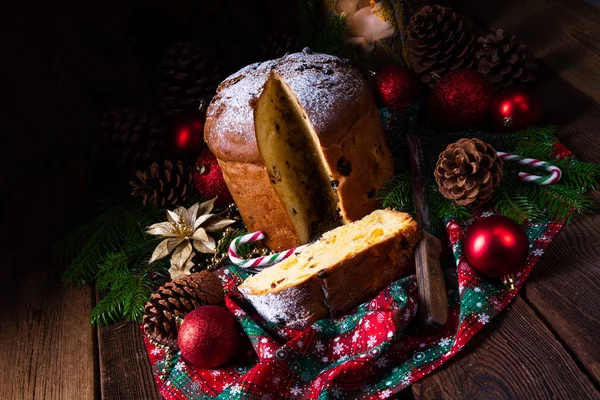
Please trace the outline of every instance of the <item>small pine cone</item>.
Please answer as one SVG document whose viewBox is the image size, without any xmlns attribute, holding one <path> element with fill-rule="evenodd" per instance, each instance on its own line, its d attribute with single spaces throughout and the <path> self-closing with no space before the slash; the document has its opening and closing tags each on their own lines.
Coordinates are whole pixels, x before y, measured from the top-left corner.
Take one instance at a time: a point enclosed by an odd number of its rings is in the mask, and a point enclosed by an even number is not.
<svg viewBox="0 0 600 400">
<path fill-rule="evenodd" d="M 221 80 L 218 69 L 211 58 L 203 51 L 201 47 L 191 43 L 177 42 L 170 47 L 165 53 L 158 73 L 159 107 L 166 115 L 173 116 L 185 111 L 195 111 L 199 109 L 202 103 L 207 103 L 212 99 Z"/>
<path fill-rule="evenodd" d="M 499 185 L 502 177 L 502 161 L 497 155 L 492 146 L 478 139 L 469 139 L 463 138 L 447 147 L 440 155 L 435 168 L 435 178 L 441 194 L 448 199 L 455 201 L 458 205 L 476 207 L 491 199 L 494 191 Z"/>
<path fill-rule="evenodd" d="M 490 34 L 484 37 L 478 37 L 478 49 L 476 53 L 476 58 L 478 61 L 478 72 L 487 77 L 491 82 L 500 86 L 508 86 L 516 82 L 535 82 L 535 75 L 532 71 L 538 68 L 532 57 L 525 49 L 525 45 L 518 42 L 515 36 L 505 37 L 502 29 L 498 29 L 495 34 Z"/>
<path fill-rule="evenodd" d="M 422 81 L 428 84 L 432 82 L 434 75 L 442 75 L 449 71 L 459 69 L 469 69 L 473 63 L 475 45 L 473 27 L 469 19 L 449 8 L 435 5 L 424 7 L 417 13 L 411 17 L 407 30 L 408 38 L 408 51 L 409 59 L 415 72 L 421 76 Z"/>
<path fill-rule="evenodd" d="M 170 208 L 174 207 L 182 203 L 187 197 L 193 186 L 193 175 L 191 167 L 184 166 L 183 162 L 179 161 L 175 164 L 168 160 L 166 160 L 161 164 L 154 162 L 144 171 L 138 170 L 136 174 L 136 178 L 129 182 L 133 188 L 132 195 L 142 197 L 143 205 L 153 204 Z"/>
<path fill-rule="evenodd" d="M 183 317 L 196 308 L 203 305 L 218 305 L 224 302 L 224 292 L 219 278 L 213 273 L 206 271 L 201 271 L 167 283 L 160 287 L 150 298 L 145 307 L 145 314 L 143 320 L 144 330 L 149 337 L 164 345 L 174 345 L 177 339 L 177 317 Z"/>
<path fill-rule="evenodd" d="M 129 166 L 136 167 L 153 159 L 159 158 L 164 154 L 165 142 L 161 139 L 164 135 L 164 127 L 158 118 L 151 116 L 148 112 L 129 108 L 110 108 L 102 114 L 101 126 L 103 145 L 106 152 L 111 155 L 112 159 Z"/>
<path fill-rule="evenodd" d="M 267 43 L 261 47 L 263 61 L 264 60 L 268 60 L 280 58 L 288 53 L 293 53 L 301 51 L 305 47 L 302 42 L 302 40 L 298 37 L 286 34 L 274 33 L 267 38 Z"/>
</svg>

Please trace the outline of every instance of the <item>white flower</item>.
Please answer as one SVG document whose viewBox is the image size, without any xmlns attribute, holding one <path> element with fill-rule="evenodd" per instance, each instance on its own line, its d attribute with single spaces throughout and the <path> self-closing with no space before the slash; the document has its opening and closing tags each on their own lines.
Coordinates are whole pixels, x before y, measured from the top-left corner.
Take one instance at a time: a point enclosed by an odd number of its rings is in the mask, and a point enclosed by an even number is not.
<svg viewBox="0 0 600 400">
<path fill-rule="evenodd" d="M 381 368 L 385 367 L 388 363 L 388 360 L 385 358 L 379 358 L 375 363 L 377 367 Z"/>
<path fill-rule="evenodd" d="M 387 338 L 392 338 L 394 336 L 394 332 L 393 331 L 389 331 L 387 335 Z"/>
<path fill-rule="evenodd" d="M 446 347 L 450 345 L 452 341 L 451 338 L 447 337 L 440 340 L 439 344 L 444 347 Z"/>
<path fill-rule="evenodd" d="M 264 348 L 262 351 L 262 357 L 265 358 L 272 358 L 273 356 L 273 355 L 272 351 L 268 348 Z"/>
<path fill-rule="evenodd" d="M 303 393 L 302 389 L 298 386 L 297 385 L 292 388 L 291 389 L 291 393 L 295 396 L 297 396 Z"/>
<path fill-rule="evenodd" d="M 148 227 L 147 233 L 151 235 L 165 238 L 155 249 L 149 261 L 151 263 L 168 255 L 172 252 L 170 274 L 172 279 L 191 274 L 190 270 L 193 265 L 192 259 L 194 255 L 194 250 L 203 253 L 215 253 L 217 245 L 215 240 L 208 233 L 215 232 L 221 230 L 236 221 L 222 218 L 218 215 L 210 213 L 214 207 L 216 198 L 205 202 L 192 205 L 189 209 L 178 207 L 173 211 L 167 210 L 167 221 L 154 224 Z"/>
<path fill-rule="evenodd" d="M 488 323 L 490 319 L 488 315 L 484 313 L 484 314 L 479 315 L 478 320 L 480 323 L 484 324 Z"/>
<path fill-rule="evenodd" d="M 322 351 L 326 348 L 325 347 L 321 341 L 317 341 L 315 344 L 315 347 L 317 351 Z"/>
<path fill-rule="evenodd" d="M 218 370 L 214 370 L 210 373 L 214 376 L 215 376 L 215 377 L 220 375 L 222 373 Z"/>
<path fill-rule="evenodd" d="M 337 386 L 332 389 L 333 396 L 336 398 L 340 398 L 343 394 L 343 391 L 338 387 Z"/>
<path fill-rule="evenodd" d="M 333 350 L 335 355 L 341 355 L 345 350 L 344 345 L 341 343 L 336 343 Z"/>
<path fill-rule="evenodd" d="M 390 397 L 393 393 L 390 389 L 386 389 L 379 394 L 379 398 L 382 399 L 386 399 Z"/>
<path fill-rule="evenodd" d="M 542 249 L 535 249 L 532 253 L 534 256 L 539 257 L 543 255 L 544 254 L 544 250 Z"/>
<path fill-rule="evenodd" d="M 316 324 L 315 323 L 312 327 L 315 331 L 320 332 L 322 331 L 322 327 L 320 325 Z"/>
<path fill-rule="evenodd" d="M 321 361 L 326 363 L 326 361 L 327 363 L 329 359 L 328 358 L 328 357 L 323 357 L 321 360 Z"/>
<path fill-rule="evenodd" d="M 480 287 L 476 287 L 475 286 L 474 291 L 478 293 L 482 291 Z"/>
<path fill-rule="evenodd" d="M 242 391 L 242 389 L 240 385 L 234 385 L 231 390 L 231 394 L 236 395 L 240 394 Z"/>
<path fill-rule="evenodd" d="M 264 344 L 268 343 L 268 339 L 267 338 L 263 338 L 259 341 L 262 343 L 266 343 Z"/>
<path fill-rule="evenodd" d="M 477 305 L 476 306 L 480 308 L 482 307 L 482 303 L 480 302 L 479 302 L 475 304 Z"/>
<path fill-rule="evenodd" d="M 369 320 L 365 320 L 364 324 L 363 324 L 366 329 L 369 329 L 370 327 L 370 322 Z"/>
<path fill-rule="evenodd" d="M 394 27 L 378 16 L 378 10 L 381 6 L 381 4 L 365 0 L 338 0 L 335 7 L 337 12 L 343 15 L 346 15 L 348 28 L 348 42 L 360 45 L 366 50 L 372 50 L 376 41 L 392 36 L 394 33 Z"/>
<path fill-rule="evenodd" d="M 401 381 L 401 385 L 406 386 L 410 384 L 411 378 L 412 378 L 410 373 L 407 374 L 407 375 L 403 377 Z"/>
<path fill-rule="evenodd" d="M 158 348 L 154 348 L 151 352 L 152 355 L 156 355 L 160 354 L 161 350 Z"/>
<path fill-rule="evenodd" d="M 370 347 L 374 346 L 377 341 L 376 337 L 372 335 L 370 335 L 368 340 L 367 343 L 368 346 Z"/>
<path fill-rule="evenodd" d="M 280 380 L 280 378 L 278 377 L 274 377 L 272 380 L 274 384 L 277 384 L 275 385 L 279 384 Z"/>
<path fill-rule="evenodd" d="M 303 346 L 303 342 L 302 341 L 298 341 L 297 343 L 298 347 L 302 348 Z"/>
<path fill-rule="evenodd" d="M 181 362 L 177 362 L 174 368 L 175 370 L 179 371 L 183 370 L 184 366 L 185 365 Z"/>
<path fill-rule="evenodd" d="M 358 330 L 356 331 L 355 332 L 352 337 L 352 342 L 356 342 L 359 339 L 360 335 Z"/>
</svg>

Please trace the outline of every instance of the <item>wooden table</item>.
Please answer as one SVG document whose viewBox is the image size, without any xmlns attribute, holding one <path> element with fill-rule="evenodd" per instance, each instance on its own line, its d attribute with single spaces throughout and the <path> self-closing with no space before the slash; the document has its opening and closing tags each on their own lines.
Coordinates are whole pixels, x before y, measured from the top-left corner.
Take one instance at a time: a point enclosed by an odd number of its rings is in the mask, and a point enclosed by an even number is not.
<svg viewBox="0 0 600 400">
<path fill-rule="evenodd" d="M 600 283 L 600 213 L 589 218 L 578 218 L 564 229 L 548 249 L 520 294 L 508 309 L 491 323 L 454 359 L 440 370 L 401 393 L 400 397 L 421 399 L 540 398 L 577 399 L 600 398 L 600 345 L 600 305 L 597 300 Z M 43 250 L 31 251 L 31 240 L 50 240 L 56 235 L 53 229 L 66 214 L 62 213 L 42 213 L 36 220 L 43 228 L 33 238 L 20 213 L 9 212 L 3 226 L 14 227 L 13 236 L 0 243 L 0 256 L 8 272 L 3 281 L 0 324 L 0 352 L 3 365 L 0 369 L 0 399 L 159 399 L 137 326 L 132 324 L 118 324 L 110 328 L 96 329 L 89 325 L 88 314 L 96 299 L 94 289 L 87 287 L 68 288 L 60 282 L 60 271 L 52 264 L 49 253 Z M 600 163 L 600 11 L 593 6 L 578 0 L 536 0 L 492 2 L 472 0 L 457 0 L 452 3 L 485 27 L 515 33 L 546 64 L 539 74 L 535 90 L 543 101 L 546 121 L 559 125 L 559 134 L 564 143 L 582 160 Z M 35 210 L 39 203 L 29 185 L 35 187 L 35 193 L 49 192 L 44 209 L 64 209 L 65 199 L 57 194 L 57 185 L 65 185 L 79 175 L 74 169 L 68 180 L 62 176 L 33 178 L 25 189 L 14 192 L 6 204 L 14 210 Z M 600 191 L 593 197 L 600 203 Z"/>
</svg>

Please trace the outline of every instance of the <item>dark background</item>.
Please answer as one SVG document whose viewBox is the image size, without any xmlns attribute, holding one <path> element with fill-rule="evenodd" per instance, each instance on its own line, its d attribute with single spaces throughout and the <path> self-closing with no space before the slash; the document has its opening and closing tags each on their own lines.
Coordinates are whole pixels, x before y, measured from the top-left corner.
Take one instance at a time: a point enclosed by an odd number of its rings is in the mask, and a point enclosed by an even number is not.
<svg viewBox="0 0 600 400">
<path fill-rule="evenodd" d="M 272 32 L 297 33 L 295 2 L 270 0 L 255 1 L 159 0 L 58 1 L 24 0 L 0 6 L 0 165 L 0 200 L 2 225 L 11 229 L 1 229 L 0 254 L 5 256 L 0 269 L 6 272 L 22 261 L 23 235 L 42 245 L 49 244 L 79 222 L 97 199 L 111 186 L 122 186 L 125 178 L 109 162 L 92 162 L 91 146 L 99 135 L 101 114 L 106 108 L 124 106 L 151 109 L 156 100 L 152 82 L 161 57 L 168 46 L 178 40 L 200 44 L 219 66 L 223 78 L 245 65 L 259 60 L 260 47 Z"/>
</svg>

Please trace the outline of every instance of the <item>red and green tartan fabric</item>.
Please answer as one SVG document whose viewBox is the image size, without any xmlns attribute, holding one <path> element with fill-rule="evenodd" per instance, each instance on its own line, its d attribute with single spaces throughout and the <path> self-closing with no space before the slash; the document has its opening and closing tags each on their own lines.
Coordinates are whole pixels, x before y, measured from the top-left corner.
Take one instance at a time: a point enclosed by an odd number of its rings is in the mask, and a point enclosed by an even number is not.
<svg viewBox="0 0 600 400">
<path fill-rule="evenodd" d="M 450 313 L 446 326 L 437 334 L 428 336 L 417 331 L 411 322 L 415 319 L 417 308 L 417 294 L 415 276 L 409 276 L 391 284 L 372 300 L 361 305 L 351 314 L 341 318 L 322 319 L 305 330 L 296 330 L 265 322 L 242 297 L 235 287 L 247 276 L 246 272 L 233 266 L 220 270 L 219 275 L 227 292 L 226 305 L 239 323 L 248 339 L 233 362 L 222 368 L 206 370 L 191 367 L 177 354 L 168 367 L 167 379 L 160 379 L 161 371 L 165 366 L 165 351 L 156 347 L 146 338 L 145 343 L 160 394 L 167 399 L 385 399 L 414 383 L 446 362 L 462 349 L 479 330 L 505 308 L 518 292 L 541 255 L 562 227 L 563 223 L 547 222 L 525 226 L 530 244 L 528 263 L 516 274 L 515 290 L 509 291 L 499 282 L 487 281 L 468 265 L 462 254 L 462 245 L 466 227 L 451 219 L 446 225 L 456 267 L 448 269 L 452 276 L 447 277 Z M 485 212 L 474 219 L 488 216 Z"/>
</svg>

